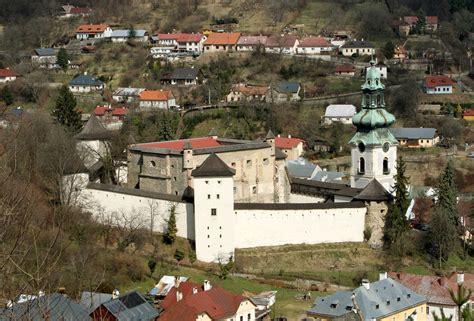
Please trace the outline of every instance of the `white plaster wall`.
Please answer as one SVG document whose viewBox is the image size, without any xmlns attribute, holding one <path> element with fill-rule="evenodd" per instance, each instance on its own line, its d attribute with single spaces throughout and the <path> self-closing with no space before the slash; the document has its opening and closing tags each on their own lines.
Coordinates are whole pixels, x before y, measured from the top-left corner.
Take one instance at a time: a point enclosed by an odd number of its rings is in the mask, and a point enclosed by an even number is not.
<svg viewBox="0 0 474 321">
<path fill-rule="evenodd" d="M 320 203 L 325 201 L 326 200 L 322 197 L 313 196 L 300 194 L 290 193 L 289 198 L 289 203 Z"/>
<path fill-rule="evenodd" d="M 222 320 L 229 321 L 240 321 L 241 319 L 247 321 L 255 321 L 255 310 L 256 308 L 254 304 L 252 304 L 249 300 L 245 300 L 240 303 L 240 304 L 238 309 L 235 315 L 231 317 Z"/>
<path fill-rule="evenodd" d="M 116 225 L 131 223 L 148 229 L 152 228 L 156 232 L 162 233 L 166 230 L 170 207 L 176 205 L 176 223 L 178 231 L 177 235 L 184 238 L 195 239 L 194 230 L 194 225 L 193 204 L 181 202 L 176 202 L 148 197 L 132 195 L 89 188 L 82 191 L 81 199 L 86 200 L 87 205 L 86 210 L 91 212 L 98 221 L 108 224 Z"/>
<path fill-rule="evenodd" d="M 427 321 L 435 321 L 433 316 L 433 312 L 439 317 L 441 318 L 441 308 L 448 319 L 450 316 L 454 316 L 453 317 L 452 321 L 458 321 L 456 308 L 455 307 L 443 306 L 435 305 L 428 303 L 427 304 L 427 308 L 429 309 L 429 313 L 427 313 Z"/>
<path fill-rule="evenodd" d="M 310 244 L 327 243 L 350 242 L 363 242 L 363 233 L 365 220 L 366 208 L 362 208 L 295 210 L 235 210 L 236 223 L 235 232 L 235 240 L 236 248 L 248 248 L 262 246 L 275 246 L 287 244 Z"/>
</svg>

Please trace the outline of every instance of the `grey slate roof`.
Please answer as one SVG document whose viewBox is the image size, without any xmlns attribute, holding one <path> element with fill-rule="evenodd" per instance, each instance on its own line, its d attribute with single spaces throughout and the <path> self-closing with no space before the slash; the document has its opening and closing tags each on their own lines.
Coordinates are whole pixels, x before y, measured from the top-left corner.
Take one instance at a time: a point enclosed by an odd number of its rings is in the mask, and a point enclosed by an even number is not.
<svg viewBox="0 0 474 321">
<path fill-rule="evenodd" d="M 169 80 L 173 79 L 184 80 L 193 80 L 197 78 L 199 72 L 199 68 L 176 68 L 173 72 L 165 74 L 161 77 L 161 80 Z"/>
<path fill-rule="evenodd" d="M 95 115 L 92 115 L 84 126 L 80 133 L 75 136 L 76 139 L 81 140 L 105 140 L 111 137 L 112 133 L 103 127 L 103 126 L 99 121 Z"/>
<path fill-rule="evenodd" d="M 211 153 L 201 165 L 196 169 L 192 171 L 192 177 L 220 177 L 235 176 L 235 170 L 231 168 L 215 154 Z"/>
<path fill-rule="evenodd" d="M 434 128 L 390 128 L 391 133 L 395 136 L 396 139 L 432 139 L 436 137 L 436 129 Z"/>
<path fill-rule="evenodd" d="M 386 201 L 392 199 L 393 197 L 380 183 L 377 179 L 372 179 L 372 180 L 356 197 L 355 195 L 355 199 L 359 200 L 370 201 Z"/>
<path fill-rule="evenodd" d="M 91 320 L 86 310 L 80 305 L 68 298 L 58 293 L 53 293 L 53 294 L 40 297 L 30 301 L 14 305 L 10 308 L 0 312 L 0 321 L 20 320 L 41 321 L 45 320 L 45 315 L 47 315 L 49 321 L 85 321 Z"/>
<path fill-rule="evenodd" d="M 270 131 L 268 131 L 266 136 L 265 139 L 275 139 L 275 135 L 273 133 L 271 129 L 268 130 Z"/>
<path fill-rule="evenodd" d="M 35 53 L 39 56 L 56 56 L 56 53 L 54 49 L 52 48 L 38 48 L 34 49 Z"/>
<path fill-rule="evenodd" d="M 278 160 L 283 160 L 287 158 L 288 156 L 288 155 L 284 153 L 281 149 L 277 148 L 275 148 L 275 159 Z"/>
<path fill-rule="evenodd" d="M 124 29 L 126 30 L 113 30 L 112 34 L 111 35 L 112 38 L 125 38 L 129 37 L 130 31 L 129 29 Z M 135 37 L 143 37 L 146 35 L 147 31 L 142 29 L 136 29 L 135 32 Z"/>
<path fill-rule="evenodd" d="M 87 74 L 83 74 L 78 76 L 69 82 L 69 85 L 78 86 L 98 86 L 103 84 L 103 82 L 91 75 Z"/>
<path fill-rule="evenodd" d="M 295 94 L 297 93 L 300 86 L 301 85 L 297 82 L 279 82 L 275 88 L 278 92 L 285 94 Z"/>
<path fill-rule="evenodd" d="M 289 175 L 292 177 L 306 178 L 308 179 L 312 177 L 314 172 L 318 169 L 318 166 L 301 157 L 295 160 L 291 160 L 287 161 L 287 167 Z"/>
<path fill-rule="evenodd" d="M 335 171 L 330 171 L 320 170 L 322 171 L 318 171 L 315 175 L 310 178 L 312 180 L 324 182 L 341 183 L 342 183 L 342 178 L 346 176 L 344 173 Z"/>
<path fill-rule="evenodd" d="M 348 104 L 332 104 L 328 106 L 327 105 L 325 113 L 325 117 L 351 117 L 355 115 L 356 113 L 356 108 L 354 105 Z"/>
<path fill-rule="evenodd" d="M 118 321 L 146 321 L 153 320 L 160 314 L 138 291 L 133 291 L 114 299 L 106 302 L 102 304 L 111 314 L 115 316 Z"/>
<path fill-rule="evenodd" d="M 345 43 L 341 48 L 374 48 L 374 47 L 370 42 L 366 41 L 349 41 Z"/>
<path fill-rule="evenodd" d="M 112 294 L 83 291 L 81 295 L 80 304 L 85 310 L 86 308 L 88 315 L 92 312 L 103 303 L 108 301 L 112 299 Z"/>
<path fill-rule="evenodd" d="M 423 303 L 426 301 L 425 297 L 417 294 L 408 288 L 390 278 L 371 283 L 368 291 L 363 285 L 351 291 L 341 291 L 329 296 L 323 297 L 316 299 L 315 304 L 312 308 L 307 311 L 310 314 L 334 317 L 340 317 L 346 314 L 353 313 L 354 307 L 352 296 L 354 293 L 356 302 L 364 320 L 368 321 L 384 317 Z"/>
</svg>

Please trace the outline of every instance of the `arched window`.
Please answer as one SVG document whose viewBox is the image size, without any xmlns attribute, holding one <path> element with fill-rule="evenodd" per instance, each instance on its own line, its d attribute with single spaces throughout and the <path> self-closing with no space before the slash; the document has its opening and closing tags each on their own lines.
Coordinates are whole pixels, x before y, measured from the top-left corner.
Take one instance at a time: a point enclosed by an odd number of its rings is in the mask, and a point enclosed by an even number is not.
<svg viewBox="0 0 474 321">
<path fill-rule="evenodd" d="M 383 160 L 383 174 L 389 174 L 390 172 L 388 164 L 388 159 L 386 156 Z"/>
<path fill-rule="evenodd" d="M 360 157 L 359 164 L 359 174 L 364 174 L 365 172 L 365 159 L 362 157 Z"/>
</svg>

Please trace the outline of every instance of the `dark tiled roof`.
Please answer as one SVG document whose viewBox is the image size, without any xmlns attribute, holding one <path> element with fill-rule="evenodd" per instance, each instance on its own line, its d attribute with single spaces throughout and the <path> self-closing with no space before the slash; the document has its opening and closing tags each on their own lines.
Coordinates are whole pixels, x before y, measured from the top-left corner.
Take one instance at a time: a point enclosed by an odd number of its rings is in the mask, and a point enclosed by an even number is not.
<svg viewBox="0 0 474 321">
<path fill-rule="evenodd" d="M 258 210 L 256 209 L 265 210 L 295 210 L 328 209 L 333 209 L 356 208 L 364 208 L 365 204 L 362 202 L 343 202 L 339 203 L 234 203 L 234 209 L 239 210 Z"/>
<path fill-rule="evenodd" d="M 100 123 L 95 115 L 92 115 L 84 126 L 80 133 L 75 136 L 76 139 L 81 140 L 105 140 L 110 138 L 112 134 L 111 132 L 104 128 L 102 124 Z"/>
<path fill-rule="evenodd" d="M 194 177 L 224 177 L 231 176 L 231 177 L 235 175 L 235 170 L 226 165 L 216 154 L 212 153 L 206 159 L 197 169 L 193 170 L 192 175 Z"/>
<path fill-rule="evenodd" d="M 355 199 L 359 200 L 368 201 L 384 201 L 391 200 L 393 197 L 376 179 L 372 179 L 372 180 L 356 197 L 355 195 Z"/>
<path fill-rule="evenodd" d="M 301 85 L 297 82 L 279 82 L 275 88 L 278 92 L 285 94 L 292 94 L 297 93 L 300 86 Z"/>
<path fill-rule="evenodd" d="M 121 187 L 117 185 L 112 185 L 96 183 L 90 182 L 87 187 L 88 189 L 92 189 L 111 192 L 115 193 L 119 193 L 127 195 L 131 195 L 144 197 L 157 199 L 166 200 L 174 202 L 184 202 L 183 199 L 179 196 L 168 194 L 153 192 L 143 190 L 127 188 Z"/>
<path fill-rule="evenodd" d="M 54 49 L 52 48 L 38 48 L 34 50 L 37 55 L 40 56 L 56 56 L 56 53 Z"/>
<path fill-rule="evenodd" d="M 199 72 L 199 68 L 178 68 L 173 71 L 173 72 L 165 74 L 161 77 L 161 80 L 169 80 L 174 79 L 183 80 L 193 80 L 197 78 Z"/>
<path fill-rule="evenodd" d="M 69 82 L 70 85 L 77 86 L 98 86 L 103 84 L 104 83 L 95 77 L 87 74 L 83 74 L 78 76 Z"/>
<path fill-rule="evenodd" d="M 436 137 L 436 129 L 434 128 L 391 128 L 390 130 L 393 135 L 394 135 L 396 139 L 432 139 Z"/>
<path fill-rule="evenodd" d="M 133 291 L 114 299 L 106 302 L 102 304 L 118 321 L 122 321 L 141 320 L 145 321 L 152 320 L 159 316 L 159 312 L 137 291 Z"/>
<path fill-rule="evenodd" d="M 342 189 L 333 193 L 336 195 L 343 196 L 354 197 L 358 195 L 362 190 L 363 189 L 360 189 L 354 188 L 347 186 Z"/>
<path fill-rule="evenodd" d="M 281 149 L 277 148 L 275 148 L 275 159 L 278 160 L 283 160 L 287 158 L 288 157 L 287 154 L 284 153 Z"/>
<path fill-rule="evenodd" d="M 344 48 L 374 48 L 374 47 L 370 42 L 366 41 L 348 41 L 341 47 Z"/>
<path fill-rule="evenodd" d="M 88 314 L 89 314 L 93 311 L 103 303 L 112 299 L 112 294 L 83 291 L 81 295 L 80 304 L 82 307 L 86 309 Z"/>
</svg>

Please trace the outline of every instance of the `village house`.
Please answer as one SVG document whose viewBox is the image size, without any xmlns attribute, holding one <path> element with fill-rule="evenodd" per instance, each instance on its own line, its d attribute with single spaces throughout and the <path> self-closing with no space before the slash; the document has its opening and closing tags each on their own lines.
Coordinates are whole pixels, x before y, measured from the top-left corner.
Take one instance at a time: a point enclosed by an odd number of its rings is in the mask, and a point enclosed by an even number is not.
<svg viewBox="0 0 474 321">
<path fill-rule="evenodd" d="M 433 147 L 439 143 L 440 139 L 436 132 L 436 128 L 391 128 L 390 130 L 399 143 L 400 146 L 406 146 L 412 148 Z"/>
<path fill-rule="evenodd" d="M 425 76 L 422 86 L 423 90 L 426 94 L 453 94 L 453 87 L 454 81 L 447 76 L 443 75 L 431 75 L 429 76 Z"/>
<path fill-rule="evenodd" d="M 150 56 L 155 59 L 164 58 L 165 58 L 172 53 L 176 51 L 176 47 L 173 45 L 162 45 L 160 46 L 155 46 L 150 48 Z"/>
<path fill-rule="evenodd" d="M 160 307 L 163 311 L 160 316 L 159 321 L 194 321 L 198 320 L 215 321 L 228 320 L 243 321 L 255 321 L 261 319 L 256 319 L 257 306 L 248 298 L 241 295 L 235 295 L 221 288 L 211 286 L 210 282 L 205 280 L 203 285 L 188 281 L 182 282 L 171 289 L 165 299 L 161 302 Z"/>
<path fill-rule="evenodd" d="M 71 92 L 76 93 L 87 93 L 105 89 L 105 84 L 100 80 L 94 76 L 90 75 L 86 72 L 83 74 L 79 75 L 69 82 L 69 88 Z"/>
<path fill-rule="evenodd" d="M 191 52 L 197 54 L 201 54 L 203 51 L 203 47 L 205 40 L 206 42 L 207 37 L 201 34 L 197 33 L 177 33 L 173 34 L 157 34 L 156 40 L 152 41 L 160 46 L 154 48 L 155 54 L 168 54 L 175 51 L 187 52 Z"/>
<path fill-rule="evenodd" d="M 342 52 L 342 55 L 345 56 L 350 57 L 354 55 L 360 55 L 358 56 L 367 55 L 374 55 L 375 53 L 375 48 L 370 42 L 362 40 L 358 41 L 356 40 L 352 40 L 354 41 L 347 41 L 344 45 L 340 47 L 340 52 Z"/>
<path fill-rule="evenodd" d="M 207 39 L 204 43 L 204 52 L 208 53 L 217 52 L 236 51 L 237 43 L 242 33 L 236 32 L 231 33 L 225 32 L 221 33 L 213 32 L 209 34 Z"/>
<path fill-rule="evenodd" d="M 298 45 L 297 50 L 297 54 L 306 55 L 323 55 L 321 54 L 329 55 L 333 50 L 333 46 L 325 38 L 321 37 L 315 37 L 309 36 L 311 37 L 305 37 Z"/>
<path fill-rule="evenodd" d="M 170 90 L 145 90 L 140 93 L 139 98 L 139 105 L 140 109 L 169 109 L 176 105 L 175 98 L 173 94 Z"/>
<path fill-rule="evenodd" d="M 407 320 L 426 321 L 427 319 L 426 301 L 425 297 L 416 293 L 409 288 L 389 278 L 384 274 L 379 281 L 373 282 L 364 279 L 361 286 L 353 290 L 347 291 L 340 291 L 332 295 L 317 298 L 312 308 L 306 311 L 308 317 L 316 318 L 327 321 L 340 320 L 383 321 L 381 320 L 403 321 Z"/>
<path fill-rule="evenodd" d="M 4 68 L 6 69 L 0 69 L 0 83 L 5 83 L 15 81 L 19 75 L 14 71 L 8 68 Z"/>
<path fill-rule="evenodd" d="M 92 13 L 92 9 L 87 7 L 76 7 L 70 4 L 62 6 L 62 11 L 59 16 L 59 18 L 67 18 L 84 17 L 88 16 Z"/>
<path fill-rule="evenodd" d="M 108 320 L 112 321 L 129 320 L 145 320 L 149 321 L 158 319 L 159 313 L 152 304 L 147 301 L 142 294 L 137 291 L 131 291 L 103 303 L 90 313 L 93 321 L 97 321 Z"/>
<path fill-rule="evenodd" d="M 322 123 L 326 125 L 330 125 L 335 122 L 339 122 L 343 124 L 352 124 L 352 118 L 356 113 L 356 106 L 349 104 L 332 104 L 326 107 L 325 115 L 322 117 L 323 119 Z"/>
<path fill-rule="evenodd" d="M 267 93 L 266 101 L 269 102 L 278 103 L 294 101 L 298 101 L 301 100 L 300 94 L 301 88 L 300 83 L 296 82 L 288 82 L 284 81 L 279 83 L 275 86 L 271 86 L 270 90 Z"/>
<path fill-rule="evenodd" d="M 104 105 L 102 106 L 97 106 L 94 110 L 94 114 L 101 122 L 104 127 L 109 130 L 117 130 L 121 128 L 125 119 L 126 119 L 129 111 L 127 107 L 116 107 L 118 106 L 113 107 L 110 105 Z"/>
<path fill-rule="evenodd" d="M 348 31 L 341 30 L 339 31 L 335 31 L 332 33 L 332 37 L 330 42 L 334 47 L 339 48 L 347 42 L 345 41 L 349 41 L 351 37 L 350 36 L 350 32 Z"/>
<path fill-rule="evenodd" d="M 105 24 L 83 24 L 85 25 L 81 25 L 76 28 L 76 39 L 80 40 L 97 39 L 101 39 L 110 38 L 113 32 L 109 25 Z"/>
<path fill-rule="evenodd" d="M 186 67 L 184 68 L 175 68 L 172 72 L 163 74 L 160 79 L 161 84 L 171 85 L 186 86 L 193 86 L 198 84 L 200 79 L 199 80 L 199 75 L 201 75 L 199 68 L 193 68 Z"/>
<path fill-rule="evenodd" d="M 379 70 L 381 77 L 381 79 L 387 79 L 388 73 L 388 69 L 386 65 L 384 63 L 380 62 L 375 65 L 375 67 Z M 368 69 L 371 68 L 370 66 L 365 68 L 366 72 L 367 72 Z"/>
<path fill-rule="evenodd" d="M 260 47 L 263 52 L 268 37 L 267 36 L 263 36 L 259 35 L 261 36 L 241 36 L 238 41 L 237 44 L 237 51 L 253 51 Z"/>
<path fill-rule="evenodd" d="M 125 30 L 113 30 L 111 34 L 110 38 L 112 42 L 125 42 L 129 40 L 133 40 L 139 42 L 147 42 L 149 36 L 147 31 L 142 29 L 138 29 L 134 30 L 127 29 Z"/>
<path fill-rule="evenodd" d="M 436 16 L 425 16 L 425 30 L 423 31 L 436 31 L 438 28 L 438 17 Z M 411 30 L 415 27 L 418 21 L 418 17 L 416 16 L 404 16 L 403 19 L 404 25 L 408 26 L 409 30 L 407 34 L 405 29 L 403 29 L 403 34 L 408 35 Z"/>
<path fill-rule="evenodd" d="M 400 46 L 396 46 L 394 50 L 394 54 L 393 58 L 395 59 L 404 60 L 408 58 L 408 51 L 404 48 L 406 47 Z"/>
<path fill-rule="evenodd" d="M 290 135 L 284 137 L 279 134 L 275 138 L 275 144 L 276 148 L 280 149 L 286 156 L 286 160 L 294 160 L 302 156 L 305 150 L 307 145 L 306 141 L 300 138 L 293 137 Z"/>
<path fill-rule="evenodd" d="M 257 101 L 264 102 L 269 88 L 268 86 L 258 86 L 245 84 L 241 83 L 242 84 L 234 84 L 231 88 L 230 93 L 226 97 L 226 102 L 237 102 L 244 101 L 248 102 L 253 101 Z"/>
<path fill-rule="evenodd" d="M 271 53 L 291 55 L 295 55 L 297 52 L 297 48 L 299 44 L 298 38 L 293 35 L 286 34 L 282 36 L 278 35 L 268 37 L 265 46 L 265 51 Z"/>
<path fill-rule="evenodd" d="M 58 68 L 59 66 L 57 63 L 57 56 L 56 51 L 52 48 L 36 48 L 38 49 L 34 49 L 34 51 L 31 57 L 31 61 L 33 66 L 35 67 L 51 69 Z"/>
<path fill-rule="evenodd" d="M 463 113 L 462 118 L 467 121 L 474 121 L 474 109 L 467 109 L 463 111 Z"/>
<path fill-rule="evenodd" d="M 346 64 L 342 64 L 344 65 L 337 65 L 335 69 L 335 73 L 336 75 L 347 76 L 354 76 L 356 71 L 356 69 L 354 65 Z"/>
<path fill-rule="evenodd" d="M 138 100 L 139 98 L 140 93 L 144 91 L 146 89 L 144 88 L 140 88 L 122 87 L 118 87 L 112 94 L 112 98 L 115 102 L 124 103 L 131 103 Z"/>
</svg>

